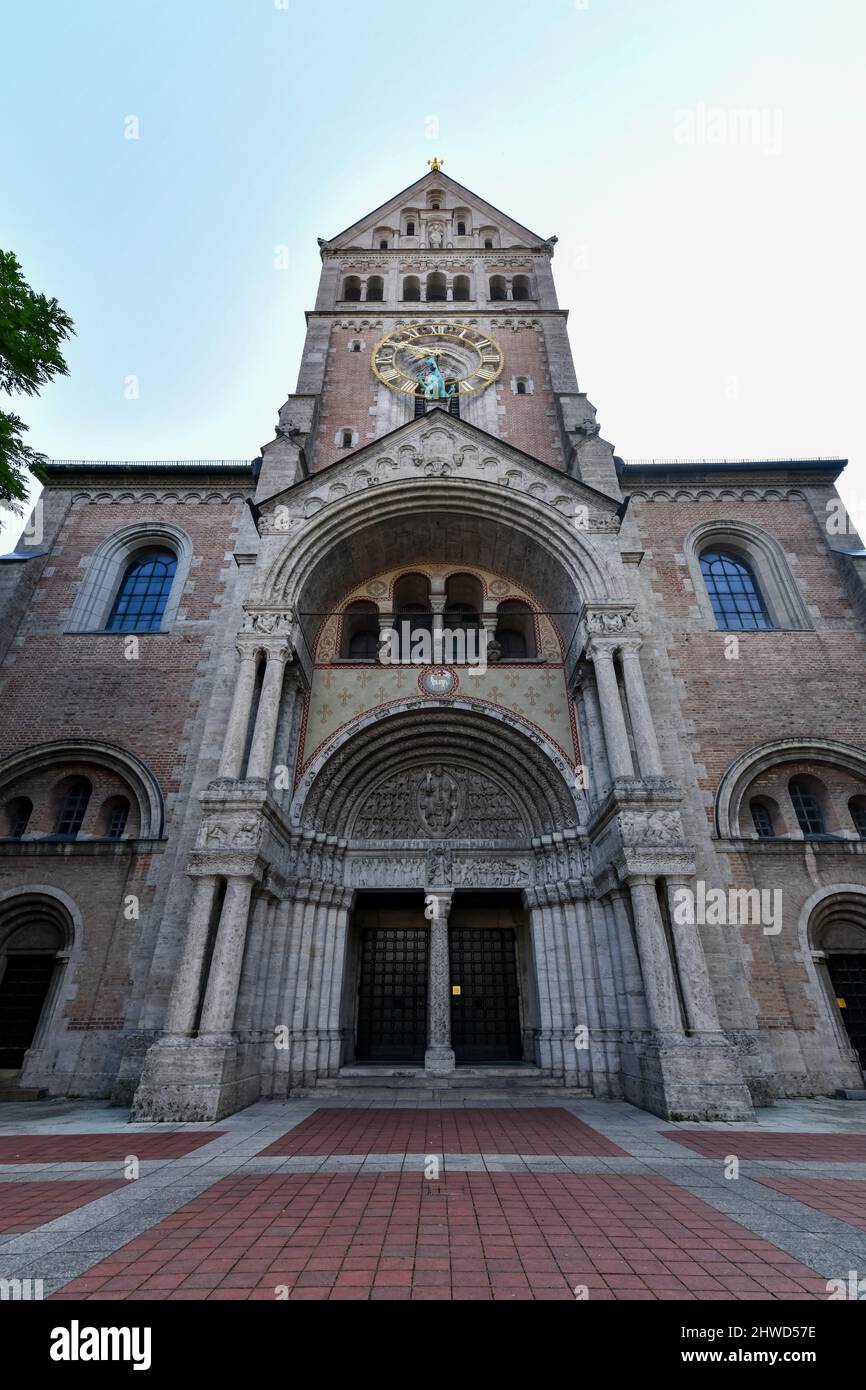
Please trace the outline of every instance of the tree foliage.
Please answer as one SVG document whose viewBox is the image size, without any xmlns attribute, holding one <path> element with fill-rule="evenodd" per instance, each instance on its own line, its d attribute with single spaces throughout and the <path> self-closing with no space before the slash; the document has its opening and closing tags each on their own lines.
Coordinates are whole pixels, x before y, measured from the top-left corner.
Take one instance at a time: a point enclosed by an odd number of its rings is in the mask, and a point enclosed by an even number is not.
<svg viewBox="0 0 866 1390">
<path fill-rule="evenodd" d="M 62 344 L 74 331 L 73 321 L 54 299 L 34 292 L 24 278 L 20 264 L 13 253 L 0 250 L 0 393 L 34 395 L 57 375 L 68 375 L 68 370 L 60 349 Z M 25 443 L 23 437 L 29 428 L 16 414 L 0 410 L 0 502 L 19 512 L 27 494 L 28 470 L 41 478 L 40 466 L 46 458 Z"/>
</svg>

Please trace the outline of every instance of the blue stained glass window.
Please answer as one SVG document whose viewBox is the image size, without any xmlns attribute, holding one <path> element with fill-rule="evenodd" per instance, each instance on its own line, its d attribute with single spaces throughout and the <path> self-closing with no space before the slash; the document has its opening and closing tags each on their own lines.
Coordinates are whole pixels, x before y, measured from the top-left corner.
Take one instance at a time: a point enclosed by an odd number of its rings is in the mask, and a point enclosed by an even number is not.
<svg viewBox="0 0 866 1390">
<path fill-rule="evenodd" d="M 718 627 L 725 630 L 766 630 L 772 626 L 754 576 L 746 563 L 731 553 L 710 550 L 702 555 L 700 562 L 706 588 L 710 598 Z"/>
<path fill-rule="evenodd" d="M 167 550 L 153 550 L 137 554 L 127 567 L 106 626 L 107 631 L 144 632 L 159 630 L 170 592 L 177 565 L 176 557 Z"/>
</svg>

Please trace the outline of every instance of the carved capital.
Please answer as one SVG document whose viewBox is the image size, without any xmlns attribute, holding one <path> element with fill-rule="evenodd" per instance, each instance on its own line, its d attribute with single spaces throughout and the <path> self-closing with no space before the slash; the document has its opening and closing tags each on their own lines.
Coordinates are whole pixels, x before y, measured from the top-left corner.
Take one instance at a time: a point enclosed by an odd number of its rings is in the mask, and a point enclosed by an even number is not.
<svg viewBox="0 0 866 1390">
<path fill-rule="evenodd" d="M 581 616 L 587 637 L 623 638 L 637 633 L 638 620 L 634 605 L 610 604 L 586 606 Z"/>
</svg>

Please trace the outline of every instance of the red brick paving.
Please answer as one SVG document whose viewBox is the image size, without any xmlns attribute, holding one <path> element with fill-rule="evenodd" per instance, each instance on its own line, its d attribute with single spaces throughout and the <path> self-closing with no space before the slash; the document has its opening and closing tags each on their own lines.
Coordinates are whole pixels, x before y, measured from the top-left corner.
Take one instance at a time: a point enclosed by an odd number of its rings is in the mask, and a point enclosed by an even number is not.
<svg viewBox="0 0 866 1390">
<path fill-rule="evenodd" d="M 860 1229 L 866 1231 L 866 1181 L 842 1179 L 772 1178 L 760 1178 L 762 1184 L 775 1189 L 787 1196 Z"/>
<path fill-rule="evenodd" d="M 42 1135 L 0 1136 L 0 1164 L 17 1164 L 43 1162 L 120 1161 L 131 1155 L 144 1159 L 166 1159 L 182 1157 L 219 1137 L 222 1132 L 214 1131 L 198 1132 L 169 1131 L 163 1132 L 70 1133 Z"/>
<path fill-rule="evenodd" d="M 317 1174 L 228 1177 L 52 1295 L 58 1299 L 275 1299 L 279 1287 L 293 1300 L 574 1300 L 574 1286 L 586 1285 L 591 1299 L 825 1299 L 826 1281 L 763 1239 L 660 1176 L 466 1173 L 428 1183 L 421 1174 Z"/>
<path fill-rule="evenodd" d="M 439 1153 L 552 1155 L 627 1157 L 623 1149 L 560 1107 L 495 1109 L 385 1109 L 351 1108 L 318 1110 L 264 1150 L 260 1156 L 323 1156 L 341 1154 Z"/>
<path fill-rule="evenodd" d="M 6 1235 L 28 1232 L 41 1225 L 91 1202 L 125 1185 L 122 1180 L 86 1181 L 66 1181 L 0 1182 L 0 1234 Z"/>
<path fill-rule="evenodd" d="M 866 1162 L 866 1134 L 846 1134 L 728 1130 L 712 1131 L 660 1130 L 663 1137 L 673 1140 L 708 1158 L 722 1158 L 733 1154 L 740 1158 L 767 1159 Z"/>
</svg>

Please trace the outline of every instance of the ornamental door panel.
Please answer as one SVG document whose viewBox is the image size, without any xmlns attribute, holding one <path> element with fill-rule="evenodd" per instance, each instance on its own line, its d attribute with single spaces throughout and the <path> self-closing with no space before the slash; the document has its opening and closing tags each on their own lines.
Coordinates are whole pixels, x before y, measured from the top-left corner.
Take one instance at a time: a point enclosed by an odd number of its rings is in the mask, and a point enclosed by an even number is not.
<svg viewBox="0 0 866 1390">
<path fill-rule="evenodd" d="M 827 958 L 827 965 L 840 1013 L 853 1048 L 858 1054 L 861 1067 L 866 1068 L 866 954 L 842 954 L 830 953 Z"/>
<path fill-rule="evenodd" d="M 362 929 L 356 1055 L 358 1060 L 423 1064 L 427 1032 L 428 933 L 424 926 L 416 928 L 372 927 Z"/>
<path fill-rule="evenodd" d="M 56 961 L 52 954 L 11 954 L 7 959 L 0 986 L 0 1069 L 20 1069 L 26 1052 L 32 1044 L 48 992 Z"/>
<path fill-rule="evenodd" d="M 457 1063 L 470 1064 L 480 1062 L 514 1062 L 522 1059 L 522 1048 L 516 954 L 515 931 L 510 928 L 477 927 L 456 925 L 449 927 L 450 956 L 452 1045 Z"/>
</svg>

